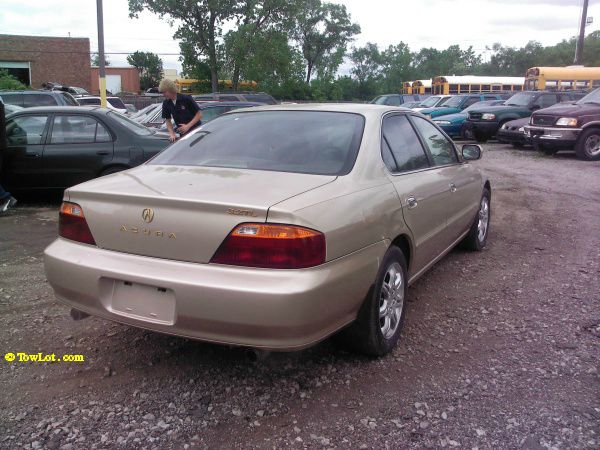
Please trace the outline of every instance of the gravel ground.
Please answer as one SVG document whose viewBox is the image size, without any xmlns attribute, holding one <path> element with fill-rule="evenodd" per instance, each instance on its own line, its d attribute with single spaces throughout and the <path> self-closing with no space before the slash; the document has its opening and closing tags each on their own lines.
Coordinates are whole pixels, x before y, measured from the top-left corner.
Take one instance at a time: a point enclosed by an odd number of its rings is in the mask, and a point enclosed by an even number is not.
<svg viewBox="0 0 600 450">
<path fill-rule="evenodd" d="M 135 329 L 94 318 L 72 322 L 68 309 L 56 302 L 43 274 L 42 251 L 56 234 L 56 204 L 26 203 L 0 219 L 0 352 L 84 354 L 84 363 L 25 363 L 0 361 L 0 448 L 92 449 L 97 448 L 508 448 L 600 448 L 600 163 L 582 163 L 569 154 L 551 158 L 490 143 L 478 165 L 492 178 L 492 226 L 487 249 L 480 254 L 455 250 L 410 288 L 407 320 L 399 346 L 388 358 L 370 359 L 343 352 L 329 340 L 307 351 L 290 354 L 274 354 L 261 362 L 250 362 L 242 349 L 210 345 Z"/>
</svg>

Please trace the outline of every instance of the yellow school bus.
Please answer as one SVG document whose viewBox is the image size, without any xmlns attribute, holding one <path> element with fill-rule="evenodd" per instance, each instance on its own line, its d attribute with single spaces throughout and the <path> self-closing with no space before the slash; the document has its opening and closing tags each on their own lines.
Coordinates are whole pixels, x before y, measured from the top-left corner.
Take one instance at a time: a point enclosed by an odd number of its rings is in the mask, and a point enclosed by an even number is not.
<svg viewBox="0 0 600 450">
<path fill-rule="evenodd" d="M 432 93 L 438 95 L 445 95 L 465 93 L 505 92 L 514 92 L 523 90 L 525 77 L 504 77 L 482 76 L 468 76 L 437 76 L 432 79 Z"/>
<path fill-rule="evenodd" d="M 401 94 L 413 94 L 413 83 L 412 81 L 402 82 Z"/>
<path fill-rule="evenodd" d="M 592 89 L 600 87 L 600 67 L 567 66 L 569 67 L 536 67 L 530 68 L 526 71 L 525 84 L 527 90 L 549 90 Z"/>
<path fill-rule="evenodd" d="M 193 94 L 198 93 L 210 92 L 211 88 L 211 81 L 209 80 L 187 79 L 179 78 L 175 80 L 179 93 Z M 238 90 L 256 90 L 257 86 L 257 82 L 253 81 L 240 80 L 238 83 Z M 233 85 L 232 80 L 219 80 L 218 84 L 219 86 L 219 91 L 226 90 L 231 90 Z M 201 88 L 206 85 L 206 90 Z"/>
<path fill-rule="evenodd" d="M 422 95 L 427 94 L 431 94 L 432 90 L 432 82 L 431 78 L 426 80 L 417 80 L 413 82 L 412 87 L 412 92 L 416 94 L 420 94 Z"/>
</svg>

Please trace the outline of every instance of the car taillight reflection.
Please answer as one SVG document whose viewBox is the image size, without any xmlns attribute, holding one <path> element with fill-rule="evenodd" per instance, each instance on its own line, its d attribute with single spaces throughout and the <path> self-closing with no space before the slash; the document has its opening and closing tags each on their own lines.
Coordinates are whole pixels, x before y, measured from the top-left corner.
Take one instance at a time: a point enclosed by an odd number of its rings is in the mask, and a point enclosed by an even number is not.
<svg viewBox="0 0 600 450">
<path fill-rule="evenodd" d="M 233 230 L 221 245 L 211 260 L 212 263 L 251 267 L 282 269 L 297 269 L 315 266 L 325 262 L 326 247 L 324 235 L 317 231 L 302 227 L 290 225 L 248 223 L 239 225 Z"/>
<path fill-rule="evenodd" d="M 78 204 L 69 202 L 63 202 L 60 209 L 59 218 L 59 236 L 64 238 L 83 243 L 92 245 L 96 245 L 96 244 L 85 218 L 82 208 Z"/>
</svg>

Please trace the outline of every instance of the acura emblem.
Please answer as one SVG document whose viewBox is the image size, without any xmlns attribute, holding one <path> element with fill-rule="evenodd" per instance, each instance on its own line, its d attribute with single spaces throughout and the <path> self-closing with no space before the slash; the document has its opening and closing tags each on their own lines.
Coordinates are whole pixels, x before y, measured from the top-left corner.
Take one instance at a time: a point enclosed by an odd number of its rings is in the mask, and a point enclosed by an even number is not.
<svg viewBox="0 0 600 450">
<path fill-rule="evenodd" d="M 143 210 L 142 214 L 142 218 L 144 222 L 148 223 L 152 222 L 154 217 L 154 213 L 153 209 L 149 208 L 147 208 Z"/>
</svg>

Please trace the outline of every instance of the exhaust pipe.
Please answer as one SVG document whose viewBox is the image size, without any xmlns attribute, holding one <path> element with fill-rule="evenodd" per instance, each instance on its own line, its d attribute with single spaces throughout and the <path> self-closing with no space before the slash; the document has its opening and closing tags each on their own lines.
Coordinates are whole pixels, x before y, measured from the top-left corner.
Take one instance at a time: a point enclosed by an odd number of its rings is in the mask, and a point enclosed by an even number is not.
<svg viewBox="0 0 600 450">
<path fill-rule="evenodd" d="M 88 317 L 90 317 L 90 315 L 79 310 L 72 308 L 70 312 L 72 319 L 76 321 L 84 319 Z"/>
<path fill-rule="evenodd" d="M 256 363 L 257 362 L 261 362 L 268 358 L 271 352 L 264 350 L 253 348 L 251 348 L 246 350 L 246 356 L 249 361 L 252 362 Z"/>
</svg>

